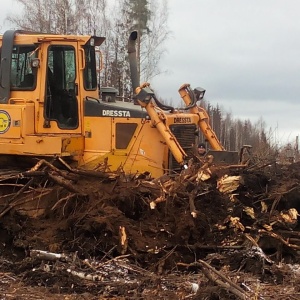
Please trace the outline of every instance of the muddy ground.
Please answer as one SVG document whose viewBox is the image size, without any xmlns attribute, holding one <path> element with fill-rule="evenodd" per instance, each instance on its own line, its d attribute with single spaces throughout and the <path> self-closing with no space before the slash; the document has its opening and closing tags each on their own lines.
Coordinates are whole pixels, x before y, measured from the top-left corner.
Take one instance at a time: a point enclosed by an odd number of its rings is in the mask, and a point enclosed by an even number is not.
<svg viewBox="0 0 300 300">
<path fill-rule="evenodd" d="M 138 174 L 127 178 L 123 174 L 99 171 L 87 172 L 72 169 L 61 161 L 50 164 L 41 160 L 35 167 L 24 172 L 17 170 L 3 171 L 0 175 L 1 192 L 0 201 L 0 299 L 300 299 L 300 227 L 299 223 L 300 201 L 300 164 L 280 165 L 265 162 L 250 166 L 215 166 L 211 163 L 197 163 L 190 166 L 189 170 L 170 177 L 166 176 L 155 180 L 149 178 L 149 174 Z"/>
</svg>

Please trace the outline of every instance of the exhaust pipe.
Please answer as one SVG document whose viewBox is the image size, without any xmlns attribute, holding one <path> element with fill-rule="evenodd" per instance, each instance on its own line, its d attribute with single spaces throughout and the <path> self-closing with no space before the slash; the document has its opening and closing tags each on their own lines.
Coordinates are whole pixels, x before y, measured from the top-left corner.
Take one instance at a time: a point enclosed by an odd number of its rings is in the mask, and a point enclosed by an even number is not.
<svg viewBox="0 0 300 300">
<path fill-rule="evenodd" d="M 160 133 L 163 139 L 176 160 L 180 165 L 184 165 L 187 155 L 180 145 L 178 141 L 171 131 L 166 123 L 162 122 L 161 118 L 156 111 L 153 103 L 150 103 L 150 99 L 145 99 L 150 97 L 150 95 L 155 98 L 153 91 L 149 87 L 148 83 L 143 84 L 143 86 L 140 86 L 137 64 L 136 49 L 136 41 L 138 37 L 138 31 L 134 31 L 129 35 L 128 46 L 128 52 L 132 85 L 134 92 L 134 104 L 140 105 L 145 108 L 150 118 L 157 129 Z M 139 99 L 137 99 L 136 91 L 137 91 Z"/>
<path fill-rule="evenodd" d="M 138 32 L 136 31 L 132 31 L 129 37 L 128 44 L 128 53 L 130 68 L 130 74 L 133 90 L 135 95 L 135 92 L 136 88 L 140 86 L 139 78 L 138 73 L 137 63 L 136 50 L 136 41 L 138 36 Z"/>
</svg>

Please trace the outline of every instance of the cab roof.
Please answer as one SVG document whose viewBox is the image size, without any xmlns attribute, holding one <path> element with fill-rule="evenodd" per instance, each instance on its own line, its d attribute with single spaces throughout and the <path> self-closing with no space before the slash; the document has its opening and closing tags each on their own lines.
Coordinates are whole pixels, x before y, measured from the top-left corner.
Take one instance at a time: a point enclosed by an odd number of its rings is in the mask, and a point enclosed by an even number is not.
<svg viewBox="0 0 300 300">
<path fill-rule="evenodd" d="M 94 44 L 95 46 L 99 46 L 104 42 L 105 38 L 106 37 L 102 37 L 87 35 L 64 35 L 48 33 L 43 33 L 30 31 L 16 30 L 11 30 L 10 29 L 10 34 L 14 35 L 14 42 L 17 44 L 31 44 L 44 42 L 51 41 L 66 41 L 64 42 L 71 41 L 75 42 L 73 41 L 81 42 L 82 44 L 86 44 L 92 37 L 94 40 Z M 5 33 L 6 35 L 9 31 L 8 31 L 1 35 L 0 34 L 0 38 L 1 44 Z"/>
</svg>

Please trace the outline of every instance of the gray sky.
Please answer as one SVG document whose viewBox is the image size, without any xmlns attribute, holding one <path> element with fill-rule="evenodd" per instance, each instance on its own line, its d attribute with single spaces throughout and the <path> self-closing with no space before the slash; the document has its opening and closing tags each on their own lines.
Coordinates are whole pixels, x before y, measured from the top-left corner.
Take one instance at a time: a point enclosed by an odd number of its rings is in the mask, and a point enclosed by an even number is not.
<svg viewBox="0 0 300 300">
<path fill-rule="evenodd" d="M 206 89 L 206 98 L 214 105 L 219 104 L 226 112 L 231 112 L 234 118 L 249 119 L 254 123 L 262 117 L 266 124 L 266 128 L 272 127 L 275 131 L 276 139 L 293 141 L 300 131 L 300 0 L 199 0 L 169 0 L 169 27 L 172 32 L 172 36 L 167 43 L 167 52 L 161 63 L 161 68 L 170 72 L 166 75 L 162 75 L 151 82 L 152 86 L 163 99 L 176 99 L 176 104 L 181 102 L 177 89 L 184 83 L 190 83 L 193 88 L 199 86 Z"/>
<path fill-rule="evenodd" d="M 153 79 L 150 83 L 160 97 L 167 100 L 172 100 L 178 106 L 182 104 L 178 91 L 179 87 L 184 83 L 190 83 L 193 88 L 199 86 L 206 89 L 206 99 L 214 105 L 218 104 L 227 112 L 231 112 L 234 118 L 249 119 L 254 123 L 261 118 L 266 122 L 266 129 L 272 127 L 275 134 L 276 141 L 293 141 L 300 131 L 300 0 L 169 0 L 169 28 L 171 32 L 171 36 L 165 45 L 168 51 L 161 60 L 161 69 L 169 72 Z M 8 12 L 17 12 L 18 8 L 14 0 L 7 0 L 0 10 L 0 18 L 2 23 L 1 32 L 9 27 L 3 22 Z"/>
</svg>

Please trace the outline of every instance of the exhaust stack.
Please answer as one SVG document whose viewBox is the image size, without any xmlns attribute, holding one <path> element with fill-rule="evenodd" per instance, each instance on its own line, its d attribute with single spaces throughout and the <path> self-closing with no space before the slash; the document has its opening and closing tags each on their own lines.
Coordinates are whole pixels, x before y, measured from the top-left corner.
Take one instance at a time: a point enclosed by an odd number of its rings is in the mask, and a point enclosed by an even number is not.
<svg viewBox="0 0 300 300">
<path fill-rule="evenodd" d="M 136 90 L 140 85 L 138 73 L 137 63 L 136 50 L 136 41 L 138 36 L 138 32 L 136 31 L 132 31 L 129 37 L 128 44 L 128 52 L 130 68 L 130 74 L 134 95 L 136 92 Z"/>
</svg>

